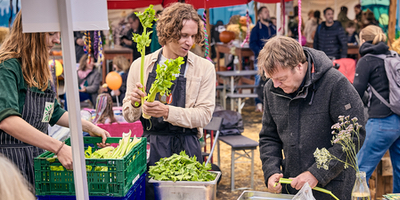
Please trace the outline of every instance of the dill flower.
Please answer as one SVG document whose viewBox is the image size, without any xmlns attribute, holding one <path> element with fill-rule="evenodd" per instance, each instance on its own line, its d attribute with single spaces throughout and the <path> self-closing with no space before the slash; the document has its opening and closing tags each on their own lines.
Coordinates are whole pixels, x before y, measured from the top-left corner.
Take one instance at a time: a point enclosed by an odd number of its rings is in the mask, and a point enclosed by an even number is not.
<svg viewBox="0 0 400 200">
<path fill-rule="evenodd" d="M 329 167 L 329 162 L 332 160 L 336 160 L 340 162 L 344 163 L 344 168 L 346 169 L 350 167 L 354 168 L 356 172 L 359 172 L 357 160 L 357 153 L 360 148 L 360 144 L 359 131 L 362 126 L 356 122 L 359 120 L 355 117 L 350 120 L 350 116 L 338 116 L 339 122 L 333 125 L 332 125 L 331 129 L 333 129 L 332 134 L 333 136 L 331 142 L 332 145 L 336 144 L 340 144 L 342 147 L 342 151 L 346 153 L 346 160 L 342 160 L 338 158 L 333 155 L 325 148 L 319 149 L 318 147 L 315 151 L 313 155 L 314 155 L 316 162 L 318 168 L 322 168 L 328 171 Z M 357 138 L 358 145 L 354 144 L 352 139 L 355 135 Z"/>
</svg>

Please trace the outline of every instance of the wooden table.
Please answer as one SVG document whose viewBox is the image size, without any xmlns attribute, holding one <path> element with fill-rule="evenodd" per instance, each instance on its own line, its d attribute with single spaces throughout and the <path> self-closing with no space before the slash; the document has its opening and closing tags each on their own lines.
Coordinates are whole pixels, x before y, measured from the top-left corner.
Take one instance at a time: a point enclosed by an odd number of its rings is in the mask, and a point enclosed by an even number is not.
<svg viewBox="0 0 400 200">
<path fill-rule="evenodd" d="M 220 58 L 219 53 L 222 53 L 231 54 L 231 48 L 236 47 L 231 45 L 230 45 L 222 43 L 216 43 L 216 47 L 217 61 L 216 65 L 217 67 L 217 71 L 221 71 L 220 68 Z M 239 62 L 238 64 L 239 70 L 243 70 L 242 65 L 242 61 L 243 57 L 249 57 L 254 55 L 254 54 L 250 48 L 243 47 L 237 47 L 235 49 L 235 53 L 237 57 L 238 55 Z M 253 65 L 252 67 L 251 65 L 251 69 L 254 69 Z"/>
<path fill-rule="evenodd" d="M 103 52 L 104 60 L 102 66 L 102 80 L 104 84 L 106 75 L 112 69 L 108 69 L 107 66 L 107 60 L 111 60 L 116 56 L 120 55 L 123 56 L 128 59 L 129 63 L 133 62 L 132 61 L 133 55 L 133 50 L 129 48 L 118 45 L 114 46 L 114 48 L 109 48 L 111 47 L 107 45 L 103 47 Z"/>
<path fill-rule="evenodd" d="M 235 86 L 235 77 L 248 76 L 252 76 L 257 74 L 259 72 L 256 70 L 246 70 L 238 71 L 240 70 L 236 71 L 217 71 L 216 74 L 222 77 L 224 81 L 223 87 L 222 98 L 223 102 L 222 103 L 225 110 L 226 108 L 226 99 L 229 95 L 230 99 L 231 109 L 232 111 L 234 107 L 233 102 L 233 98 L 237 97 L 238 98 L 254 97 L 254 98 L 258 96 L 255 94 L 235 94 L 234 91 L 236 87 Z M 226 94 L 226 90 L 228 85 L 228 81 L 230 78 L 230 94 L 228 95 Z M 240 105 L 239 106 L 238 104 L 238 110 L 240 114 Z M 239 105 L 240 103 L 240 101 L 239 100 Z"/>
</svg>

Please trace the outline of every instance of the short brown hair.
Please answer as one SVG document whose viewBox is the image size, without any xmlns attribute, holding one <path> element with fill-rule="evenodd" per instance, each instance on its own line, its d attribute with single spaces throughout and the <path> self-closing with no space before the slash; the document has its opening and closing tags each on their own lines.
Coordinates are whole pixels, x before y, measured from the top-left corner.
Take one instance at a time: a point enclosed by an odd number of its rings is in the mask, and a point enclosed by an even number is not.
<svg viewBox="0 0 400 200">
<path fill-rule="evenodd" d="M 258 58 L 259 73 L 261 74 L 265 71 L 267 75 L 271 75 L 275 73 L 278 69 L 278 67 L 294 69 L 299 63 L 306 63 L 306 57 L 302 47 L 299 42 L 290 37 L 282 36 L 277 36 L 268 40 L 268 41 L 260 52 Z"/>
<path fill-rule="evenodd" d="M 375 25 L 368 25 L 367 27 L 363 28 L 360 32 L 360 39 L 364 39 L 366 41 L 372 41 L 372 44 L 376 44 L 380 42 L 385 42 L 387 38 L 380 27 Z"/>
<path fill-rule="evenodd" d="M 193 6 L 189 4 L 183 3 L 174 3 L 169 6 L 162 12 L 160 17 L 157 23 L 157 35 L 159 40 L 159 44 L 163 46 L 172 41 L 177 42 L 181 37 L 181 31 L 183 27 L 183 21 L 187 20 L 191 20 L 195 21 L 198 25 L 198 32 L 195 38 L 195 43 L 202 44 L 205 37 L 205 34 L 203 28 L 204 26 L 202 21 Z"/>
</svg>

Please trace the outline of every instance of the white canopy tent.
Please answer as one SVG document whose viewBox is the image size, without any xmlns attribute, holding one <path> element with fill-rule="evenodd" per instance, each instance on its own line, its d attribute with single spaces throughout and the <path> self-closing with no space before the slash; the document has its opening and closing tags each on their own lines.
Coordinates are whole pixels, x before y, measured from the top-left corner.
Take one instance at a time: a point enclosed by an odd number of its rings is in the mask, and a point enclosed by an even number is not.
<svg viewBox="0 0 400 200">
<path fill-rule="evenodd" d="M 354 19 L 355 17 L 354 6 L 360 3 L 360 1 L 358 0 L 302 0 L 302 12 L 301 14 L 303 18 L 304 22 L 307 21 L 308 17 L 308 12 L 311 10 L 318 10 L 321 12 L 321 16 L 322 20 L 325 20 L 323 16 L 323 10 L 328 7 L 330 7 L 335 10 L 334 19 L 337 19 L 337 15 L 339 14 L 341 5 L 342 6 L 346 6 L 348 9 L 348 15 L 347 15 L 350 19 Z M 259 3 L 260 6 L 265 5 L 263 6 L 269 7 L 268 8 L 270 12 L 270 16 L 276 16 L 276 4 L 269 4 Z M 298 0 L 294 0 L 293 3 L 295 7 L 298 3 Z"/>
</svg>

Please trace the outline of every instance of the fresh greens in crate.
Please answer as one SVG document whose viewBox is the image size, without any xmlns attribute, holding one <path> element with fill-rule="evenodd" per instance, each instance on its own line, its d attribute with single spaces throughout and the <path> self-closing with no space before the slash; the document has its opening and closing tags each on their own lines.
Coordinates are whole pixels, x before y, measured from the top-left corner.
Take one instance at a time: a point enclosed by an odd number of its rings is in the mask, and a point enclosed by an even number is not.
<svg viewBox="0 0 400 200">
<path fill-rule="evenodd" d="M 156 162 L 154 166 L 150 166 L 149 171 L 149 177 L 159 181 L 192 181 L 203 182 L 214 181 L 216 174 L 209 172 L 211 168 L 211 164 L 204 165 L 205 163 L 202 164 L 197 161 L 195 155 L 191 158 L 187 155 L 186 155 L 185 151 L 181 151 L 179 155 L 174 154 L 170 157 L 165 158 L 161 158 L 160 161 Z"/>
</svg>

